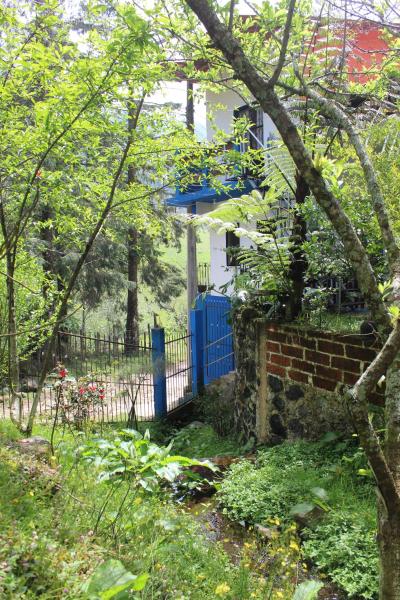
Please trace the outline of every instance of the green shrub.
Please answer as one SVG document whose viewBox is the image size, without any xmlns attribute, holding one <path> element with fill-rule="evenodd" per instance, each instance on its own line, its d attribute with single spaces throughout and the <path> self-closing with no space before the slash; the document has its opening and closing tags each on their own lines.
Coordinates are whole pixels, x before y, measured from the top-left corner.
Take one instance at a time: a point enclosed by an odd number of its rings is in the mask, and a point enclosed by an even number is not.
<svg viewBox="0 0 400 600">
<path fill-rule="evenodd" d="M 312 444 L 302 441 L 294 443 L 287 443 L 268 449 L 259 452 L 256 463 L 245 460 L 232 465 L 228 475 L 221 484 L 218 497 L 224 507 L 224 511 L 232 520 L 244 520 L 250 523 L 257 522 L 261 523 L 271 518 L 277 517 L 281 520 L 286 521 L 290 519 L 290 511 L 292 507 L 300 502 L 310 501 L 313 497 L 312 489 L 316 487 L 325 487 L 336 473 L 336 469 L 332 470 L 332 459 L 338 458 L 330 446 L 322 443 Z"/>
<path fill-rule="evenodd" d="M 304 501 L 309 499 L 311 488 L 318 486 L 319 478 L 307 473 L 300 467 L 282 466 L 278 469 L 275 464 L 261 466 L 252 464 L 246 460 L 232 465 L 229 475 L 221 484 L 218 496 L 224 507 L 223 511 L 233 520 L 243 520 L 250 523 L 263 523 L 272 518 L 278 518 L 284 521 L 290 520 L 290 509 L 300 501 Z"/>
<path fill-rule="evenodd" d="M 67 433 L 63 439 L 61 428 L 56 435 L 56 453 L 60 463 L 56 470 L 0 445 L 0 597 L 5 600 L 32 600 L 38 597 L 48 600 L 88 600 L 86 589 L 98 579 L 99 566 L 120 563 L 131 576 L 149 575 L 144 588 L 131 596 L 147 600 L 163 599 L 168 600 L 207 600 L 220 597 L 226 600 L 262 600 L 265 596 L 265 584 L 243 560 L 240 565 L 232 564 L 221 543 L 208 540 L 201 525 L 180 507 L 173 504 L 161 486 L 158 494 L 149 494 L 139 485 L 134 485 L 135 477 L 122 476 L 117 463 L 118 480 L 112 487 L 109 480 L 98 481 L 99 472 L 111 466 L 119 451 L 126 467 L 133 466 L 133 474 L 137 473 L 136 464 L 137 451 L 142 450 L 143 466 L 148 467 L 151 453 L 156 468 L 171 464 L 165 448 L 156 447 L 140 436 L 123 439 L 114 432 L 105 432 L 102 442 L 88 433 L 78 435 Z M 82 454 L 82 447 L 96 454 L 101 444 L 100 461 L 88 462 L 76 459 Z M 45 436 L 50 432 L 42 427 L 40 433 Z"/>
<path fill-rule="evenodd" d="M 355 523 L 350 519 L 348 514 L 343 514 L 339 512 L 332 512 L 325 520 L 318 524 L 311 530 L 305 530 L 306 539 L 304 546 L 305 556 L 311 559 L 322 572 L 329 574 L 330 579 L 346 591 L 349 597 L 360 596 L 367 599 L 377 598 L 378 572 L 379 567 L 375 528 L 367 527 L 365 522 Z"/>
<path fill-rule="evenodd" d="M 305 557 L 309 558 L 332 580 L 345 590 L 350 597 L 376 598 L 378 565 L 376 541 L 375 497 L 373 483 L 369 476 L 365 456 L 353 440 L 341 441 L 331 434 L 324 441 L 313 443 L 303 441 L 283 444 L 260 452 L 255 464 L 247 460 L 232 465 L 219 490 L 218 497 L 225 513 L 233 520 L 243 520 L 249 523 L 264 523 L 273 518 L 287 524 L 292 518 L 291 511 L 296 504 L 323 506 L 323 517 L 318 521 L 314 521 L 302 532 L 306 540 L 304 547 Z"/>
</svg>

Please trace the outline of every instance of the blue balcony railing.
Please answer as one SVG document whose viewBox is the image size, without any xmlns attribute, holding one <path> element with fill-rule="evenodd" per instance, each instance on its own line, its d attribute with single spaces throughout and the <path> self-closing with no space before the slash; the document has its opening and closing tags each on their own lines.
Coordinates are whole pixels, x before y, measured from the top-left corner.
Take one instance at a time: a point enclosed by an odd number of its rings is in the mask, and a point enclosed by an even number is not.
<svg viewBox="0 0 400 600">
<path fill-rule="evenodd" d="M 191 206 L 197 202 L 213 203 L 222 201 L 248 193 L 256 187 L 256 182 L 250 178 L 244 176 L 239 161 L 235 164 L 232 160 L 224 165 L 232 172 L 217 176 L 214 172 L 214 177 L 218 176 L 221 185 L 218 185 L 218 189 L 212 185 L 211 180 L 212 179 L 209 167 L 188 169 L 187 177 L 177 177 L 177 182 L 174 194 L 169 197 L 166 201 L 167 205 L 174 207 L 186 207 Z M 189 181 L 184 183 L 185 178 Z"/>
</svg>

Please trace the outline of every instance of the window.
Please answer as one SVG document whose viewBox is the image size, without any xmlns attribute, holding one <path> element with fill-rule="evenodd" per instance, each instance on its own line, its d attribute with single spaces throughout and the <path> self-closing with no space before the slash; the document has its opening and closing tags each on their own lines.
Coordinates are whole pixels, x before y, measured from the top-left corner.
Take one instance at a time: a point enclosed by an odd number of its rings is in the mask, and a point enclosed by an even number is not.
<svg viewBox="0 0 400 600">
<path fill-rule="evenodd" d="M 240 152 L 244 153 L 251 149 L 255 151 L 264 149 L 264 130 L 263 123 L 264 117 L 262 109 L 258 107 L 246 105 L 239 108 L 234 111 L 234 118 L 237 119 L 246 117 L 251 124 L 251 125 L 245 135 L 245 139 L 240 145 Z M 249 177 L 260 178 L 264 165 L 264 157 L 262 154 L 260 157 L 253 161 L 255 163 L 250 167 L 244 168 L 243 173 L 244 176 Z"/>
<path fill-rule="evenodd" d="M 226 234 L 226 262 L 227 266 L 238 266 L 237 254 L 240 247 L 240 237 L 236 236 L 234 232 L 228 231 Z M 236 225 L 239 226 L 239 224 Z"/>
<path fill-rule="evenodd" d="M 288 237 L 292 233 L 293 223 L 293 209 L 295 205 L 294 199 L 290 196 L 289 192 L 285 192 L 279 199 L 277 205 L 274 210 L 277 223 L 277 237 Z"/>
</svg>

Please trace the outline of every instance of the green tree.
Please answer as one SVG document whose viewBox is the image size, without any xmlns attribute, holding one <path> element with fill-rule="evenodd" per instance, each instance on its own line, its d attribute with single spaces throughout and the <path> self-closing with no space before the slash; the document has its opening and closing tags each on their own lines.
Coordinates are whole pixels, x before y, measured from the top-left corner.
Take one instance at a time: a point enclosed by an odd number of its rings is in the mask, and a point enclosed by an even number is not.
<svg viewBox="0 0 400 600">
<path fill-rule="evenodd" d="M 325 52 L 324 62 L 318 53 L 313 54 L 306 38 L 312 39 L 312 22 L 307 8 L 293 0 L 275 9 L 267 2 L 259 3 L 255 19 L 229 18 L 229 7 L 220 9 L 217 3 L 206 0 L 187 0 L 177 8 L 188 18 L 184 25 L 174 22 L 177 38 L 186 42 L 182 46 L 190 49 L 190 57 L 207 59 L 210 68 L 206 77 L 215 83 L 223 80 L 232 84 L 243 94 L 252 96 L 273 121 L 299 172 L 319 206 L 331 223 L 352 268 L 384 342 L 381 352 L 352 388 L 344 391 L 342 401 L 348 402 L 353 419 L 376 480 L 378 492 L 379 542 L 381 561 L 380 596 L 384 600 L 398 599 L 400 595 L 400 572 L 398 568 L 400 549 L 400 392 L 400 251 L 382 188 L 368 150 L 368 141 L 350 117 L 353 107 L 350 101 L 351 84 L 346 76 L 343 59 L 340 67 L 330 60 L 331 53 Z M 342 204 L 340 182 L 333 177 L 327 161 L 322 161 L 319 155 L 312 156 L 304 144 L 298 128 L 283 97 L 291 97 L 294 103 L 306 98 L 309 105 L 315 108 L 347 138 L 360 165 L 363 179 L 386 252 L 387 269 L 391 278 L 390 311 L 384 301 L 370 257 L 349 213 Z M 378 380 L 386 374 L 386 436 L 383 444 L 369 419 L 368 400 Z M 385 92 L 385 83 L 397 73 L 393 51 L 398 43 L 394 40 L 380 69 L 382 76 L 370 79 L 366 88 L 372 99 L 383 99 Z M 205 27 L 208 37 L 204 39 L 199 28 L 187 12 L 189 7 Z M 332 47 L 336 33 L 327 27 L 330 38 L 325 47 Z M 342 58 L 346 57 L 346 33 L 343 37 Z M 397 110 L 396 102 L 391 102 L 392 110 Z"/>
<path fill-rule="evenodd" d="M 177 146 L 183 128 L 166 113 L 155 115 L 142 110 L 145 97 L 157 87 L 167 71 L 162 65 L 165 50 L 153 41 L 149 26 L 128 3 L 121 3 L 111 29 L 106 31 L 90 30 L 79 43 L 71 41 L 70 28 L 63 20 L 57 2 L 50 0 L 36 4 L 12 3 L 3 9 L 2 58 L 0 110 L 2 114 L 1 145 L 3 157 L 0 187 L 2 239 L 0 245 L 0 258 L 4 258 L 7 272 L 8 316 L 7 330 L 9 361 L 9 381 L 14 408 L 18 397 L 19 334 L 15 316 L 16 270 L 33 234 L 38 238 L 45 227 L 52 228 L 54 246 L 59 245 L 71 262 L 62 279 L 61 289 L 50 288 L 50 278 L 46 277 L 47 297 L 52 307 L 52 317 L 44 324 L 33 322 L 30 327 L 32 334 L 43 327 L 47 343 L 43 369 L 40 375 L 38 389 L 26 427 L 27 433 L 31 431 L 57 330 L 66 316 L 84 265 L 98 237 L 107 226 L 110 215 L 130 222 L 138 229 L 151 233 L 163 227 L 155 220 L 153 205 L 161 200 L 162 191 L 171 184 L 170 167 L 175 155 L 170 140 L 175 136 Z M 126 170 L 133 164 L 138 171 L 148 169 L 153 174 L 145 181 L 126 182 Z M 128 134 L 124 117 L 128 93 L 135 98 L 133 125 Z M 44 226 L 36 221 L 41 207 L 52 207 Z M 100 6 L 93 9 L 96 19 L 104 8 Z M 41 266 L 36 260 L 38 272 Z"/>
</svg>

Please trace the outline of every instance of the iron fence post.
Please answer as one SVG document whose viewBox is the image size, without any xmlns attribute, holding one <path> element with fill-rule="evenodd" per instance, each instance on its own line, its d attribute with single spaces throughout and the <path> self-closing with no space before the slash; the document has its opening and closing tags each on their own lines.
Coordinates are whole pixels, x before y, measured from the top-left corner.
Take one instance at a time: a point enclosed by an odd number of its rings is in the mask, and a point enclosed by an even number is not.
<svg viewBox="0 0 400 600">
<path fill-rule="evenodd" d="M 204 381 L 203 343 L 203 311 L 199 309 L 191 309 L 190 314 L 191 349 L 192 363 L 192 391 L 195 396 L 201 391 Z"/>
<path fill-rule="evenodd" d="M 153 384 L 154 396 L 154 409 L 156 418 L 164 417 L 167 413 L 167 398 L 166 375 L 165 344 L 165 332 L 163 328 L 157 328 L 159 327 L 151 329 L 152 347 Z"/>
</svg>

